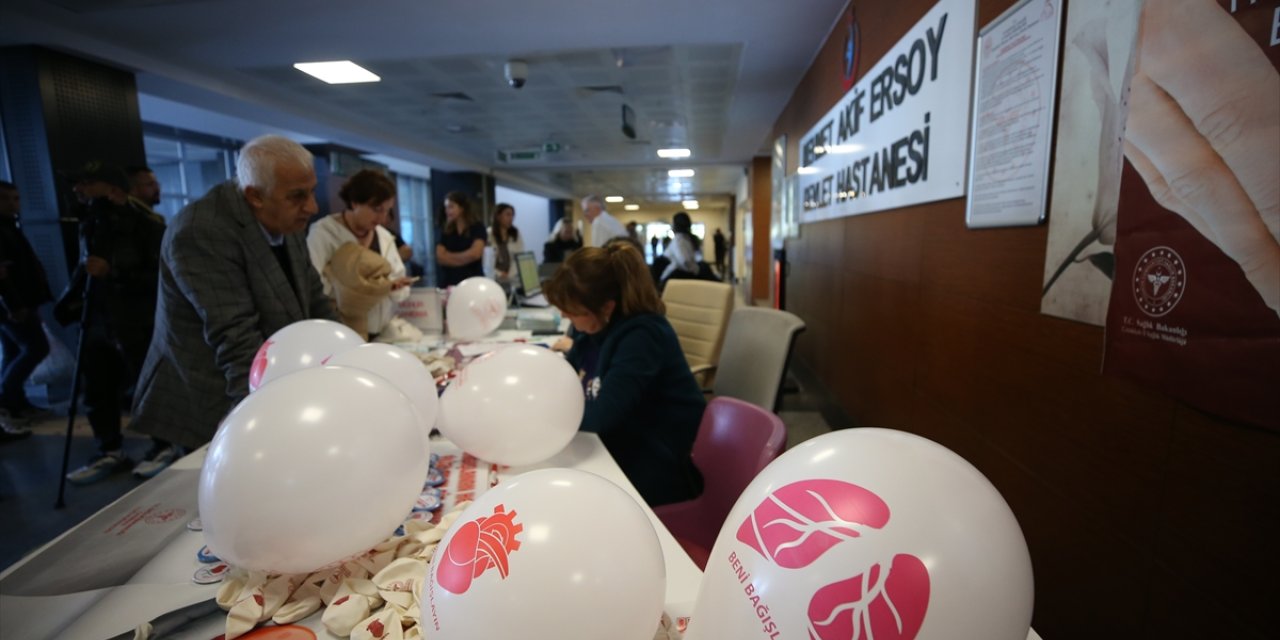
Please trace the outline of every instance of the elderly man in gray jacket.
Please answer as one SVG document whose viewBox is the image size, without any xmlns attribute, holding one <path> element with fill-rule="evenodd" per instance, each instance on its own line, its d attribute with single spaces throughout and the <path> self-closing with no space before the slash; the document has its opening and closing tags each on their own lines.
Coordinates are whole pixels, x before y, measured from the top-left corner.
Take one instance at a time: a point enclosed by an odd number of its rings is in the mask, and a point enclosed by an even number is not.
<svg viewBox="0 0 1280 640">
<path fill-rule="evenodd" d="M 223 417 L 248 394 L 248 377 L 253 358 L 265 339 L 287 324 L 310 318 L 335 319 L 334 310 L 309 259 L 304 231 L 317 206 L 313 191 L 317 183 L 311 154 L 294 141 L 270 134 L 250 141 L 241 150 L 237 166 L 238 179 L 223 183 L 182 210 L 169 225 L 162 244 L 159 297 L 154 335 L 137 384 L 132 429 L 189 449 L 210 441 Z M 154 457 L 149 467 L 134 470 L 136 475 L 149 476 L 159 472 L 181 452 L 173 450 Z"/>
</svg>

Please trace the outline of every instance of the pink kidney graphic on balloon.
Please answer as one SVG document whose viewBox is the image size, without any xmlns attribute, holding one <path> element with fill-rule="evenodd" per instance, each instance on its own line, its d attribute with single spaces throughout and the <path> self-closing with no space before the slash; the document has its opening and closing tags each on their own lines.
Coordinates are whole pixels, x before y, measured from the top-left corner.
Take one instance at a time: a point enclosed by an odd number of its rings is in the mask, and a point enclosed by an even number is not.
<svg viewBox="0 0 1280 640">
<path fill-rule="evenodd" d="M 255 390 L 261 385 L 262 379 L 266 372 L 269 362 L 268 352 L 274 343 L 270 340 L 266 340 L 254 356 L 249 375 L 249 382 L 251 390 Z"/>
<path fill-rule="evenodd" d="M 797 482 L 781 487 L 764 499 L 739 527 L 736 537 L 775 565 L 787 569 L 799 570 L 809 566 L 838 545 L 859 544 L 859 538 L 877 533 L 889 523 L 890 507 L 876 494 L 857 485 L 837 480 L 818 479 Z M 919 558 L 908 554 L 897 554 L 885 562 L 873 562 L 867 567 L 851 567 L 853 576 L 823 586 L 812 595 L 808 609 L 810 637 L 814 640 L 830 640 L 873 637 L 879 640 L 913 640 L 922 625 L 929 601 L 930 582 L 927 568 Z"/>
<path fill-rule="evenodd" d="M 930 582 L 927 569 L 920 559 L 912 555 L 897 554 L 887 570 L 882 563 L 874 564 L 864 572 L 851 578 L 826 585 L 814 594 L 809 604 L 810 633 L 817 640 L 845 640 L 851 638 L 874 638 L 878 640 L 913 640 L 923 623 L 929 600 Z"/>
<path fill-rule="evenodd" d="M 493 515 L 482 517 L 459 525 L 443 554 L 437 553 L 436 581 L 446 590 L 459 595 L 469 590 L 473 580 L 492 567 L 497 569 L 501 578 L 505 578 L 509 573 L 508 555 L 520 548 L 520 543 L 516 538 L 524 526 L 515 522 L 516 511 L 505 512 L 504 505 L 495 506 Z"/>
</svg>

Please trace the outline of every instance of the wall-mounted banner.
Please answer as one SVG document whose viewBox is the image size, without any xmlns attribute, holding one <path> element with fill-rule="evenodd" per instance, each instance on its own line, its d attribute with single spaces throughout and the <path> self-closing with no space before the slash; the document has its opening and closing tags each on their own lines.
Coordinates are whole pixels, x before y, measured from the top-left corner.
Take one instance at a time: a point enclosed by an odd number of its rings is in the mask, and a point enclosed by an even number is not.
<svg viewBox="0 0 1280 640">
<path fill-rule="evenodd" d="M 975 0 L 941 0 L 802 138 L 799 148 L 800 223 L 804 223 L 962 196 L 965 191 L 975 16 Z"/>
</svg>

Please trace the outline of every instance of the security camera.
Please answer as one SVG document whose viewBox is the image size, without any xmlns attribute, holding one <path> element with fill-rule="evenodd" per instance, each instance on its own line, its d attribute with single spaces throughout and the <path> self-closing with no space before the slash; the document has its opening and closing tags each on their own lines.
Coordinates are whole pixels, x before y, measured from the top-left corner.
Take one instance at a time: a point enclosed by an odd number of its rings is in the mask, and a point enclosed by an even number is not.
<svg viewBox="0 0 1280 640">
<path fill-rule="evenodd" d="M 528 75 L 528 64 L 523 60 L 514 59 L 506 62 L 504 66 L 504 74 L 509 86 L 515 89 L 520 89 L 525 85 Z"/>
</svg>

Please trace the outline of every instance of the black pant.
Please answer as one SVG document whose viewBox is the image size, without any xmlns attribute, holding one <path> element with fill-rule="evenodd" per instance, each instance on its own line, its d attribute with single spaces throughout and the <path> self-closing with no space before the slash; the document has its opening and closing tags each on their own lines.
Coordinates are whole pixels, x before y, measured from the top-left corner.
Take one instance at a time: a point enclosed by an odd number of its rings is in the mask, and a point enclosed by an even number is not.
<svg viewBox="0 0 1280 640">
<path fill-rule="evenodd" d="M 83 378 L 86 413 L 91 427 L 102 452 L 119 450 L 122 446 L 121 416 L 125 406 L 125 395 L 137 379 L 146 350 L 146 342 L 132 331 L 123 331 L 117 336 L 104 326 L 96 325 L 86 330 L 82 339 L 86 340 L 81 368 Z"/>
<path fill-rule="evenodd" d="M 0 376 L 0 405 L 11 411 L 22 411 L 30 406 L 24 390 L 25 383 L 37 366 L 49 354 L 49 345 L 39 319 L 33 311 L 23 322 L 0 321 L 0 343 L 3 349 L 3 364 Z"/>
</svg>

